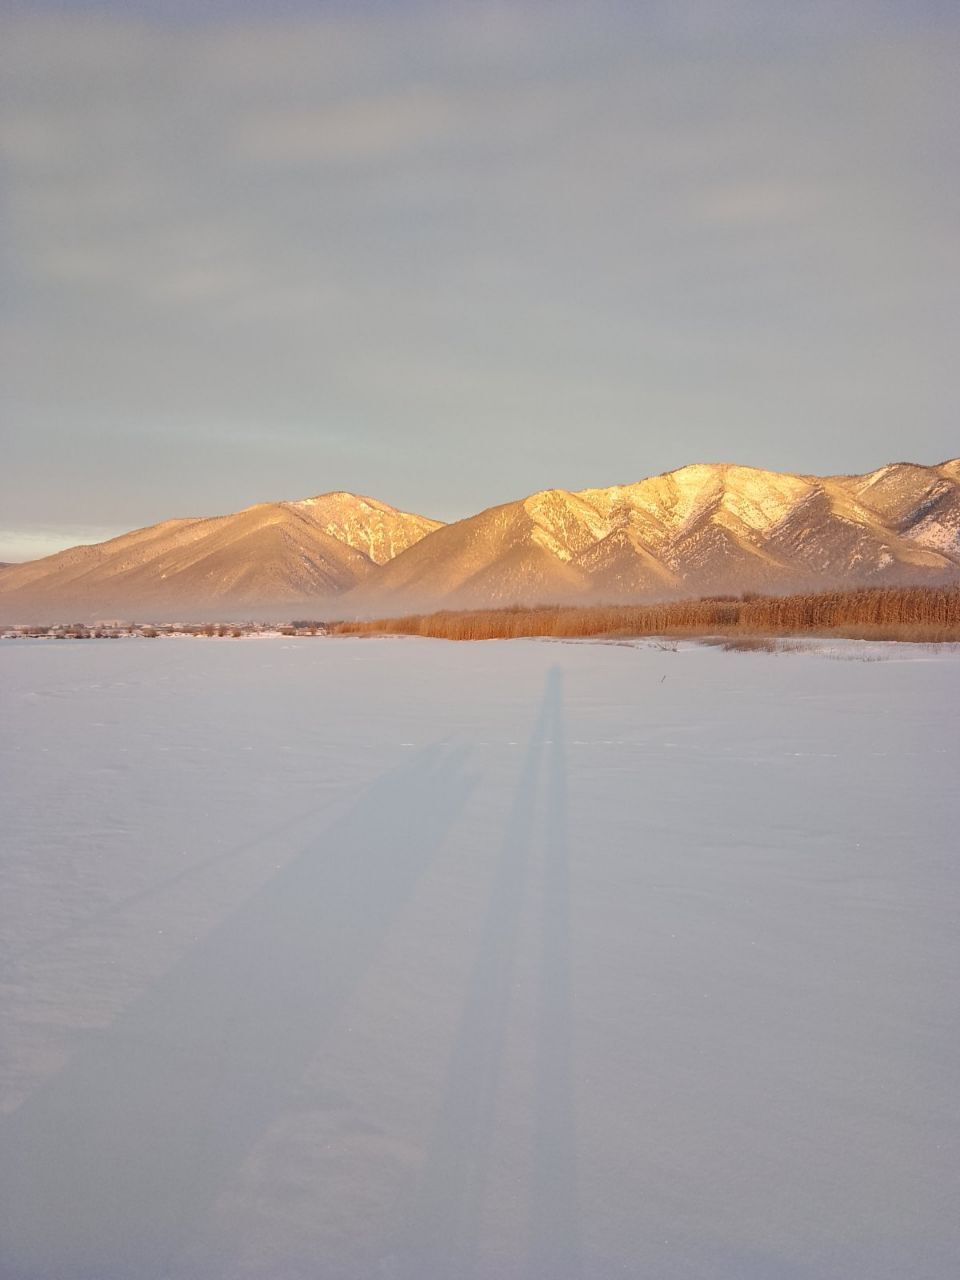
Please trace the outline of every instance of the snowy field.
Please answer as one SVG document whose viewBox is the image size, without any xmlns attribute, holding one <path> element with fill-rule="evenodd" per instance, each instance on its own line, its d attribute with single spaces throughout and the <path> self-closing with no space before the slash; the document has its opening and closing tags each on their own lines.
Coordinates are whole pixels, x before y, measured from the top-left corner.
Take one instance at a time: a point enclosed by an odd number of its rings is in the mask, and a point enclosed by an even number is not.
<svg viewBox="0 0 960 1280">
<path fill-rule="evenodd" d="M 960 1252 L 959 652 L 848 644 L 831 653 L 741 654 L 700 647 L 522 641 L 463 645 L 420 640 L 272 639 L 0 643 L 3 967 L 0 1274 L 4 1280 L 608 1280 L 955 1280 Z"/>
</svg>

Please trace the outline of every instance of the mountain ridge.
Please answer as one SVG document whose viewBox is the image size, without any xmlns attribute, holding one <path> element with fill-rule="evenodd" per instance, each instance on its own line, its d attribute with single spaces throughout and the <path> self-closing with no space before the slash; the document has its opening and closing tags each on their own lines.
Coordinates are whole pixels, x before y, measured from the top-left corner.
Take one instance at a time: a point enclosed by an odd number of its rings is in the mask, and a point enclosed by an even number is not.
<svg viewBox="0 0 960 1280">
<path fill-rule="evenodd" d="M 330 599 L 362 580 L 388 558 L 439 526 L 439 522 L 394 508 L 378 500 L 339 491 L 294 501 L 257 504 L 223 516 L 175 518 L 123 534 L 102 543 L 79 546 L 5 570 L 0 595 L 0 616 L 7 617 L 15 605 L 40 620 L 69 613 L 72 621 L 93 615 L 205 617 L 211 612 L 227 617 L 286 607 L 317 599 Z"/>
<path fill-rule="evenodd" d="M 694 464 L 631 484 L 581 490 L 544 490 L 444 527 L 388 564 L 368 588 L 364 583 L 347 593 L 343 603 L 364 611 L 375 604 L 381 608 L 479 607 L 500 604 L 639 599 L 729 591 L 806 589 L 813 586 L 908 580 L 953 580 L 960 572 L 960 463 L 952 461 L 931 468 L 899 462 L 862 475 L 820 477 L 763 471 L 734 464 Z"/>
<path fill-rule="evenodd" d="M 542 490 L 447 524 L 338 489 L 303 499 L 257 504 L 224 516 L 177 518 L 6 569 L 0 576 L 0 619 L 38 621 L 112 616 L 165 618 L 303 616 L 305 606 L 328 616 L 359 616 L 423 608 L 639 600 L 754 590 L 777 591 L 888 583 L 960 582 L 960 458 L 930 466 L 898 461 L 863 474 L 821 476 L 776 472 L 729 463 L 694 463 L 631 483 L 599 488 Z"/>
</svg>

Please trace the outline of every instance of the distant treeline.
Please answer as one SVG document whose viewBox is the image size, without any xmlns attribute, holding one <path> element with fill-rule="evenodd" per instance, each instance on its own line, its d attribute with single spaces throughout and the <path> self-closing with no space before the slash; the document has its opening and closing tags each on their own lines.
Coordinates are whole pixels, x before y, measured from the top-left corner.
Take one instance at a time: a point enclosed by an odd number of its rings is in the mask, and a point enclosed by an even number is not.
<svg viewBox="0 0 960 1280">
<path fill-rule="evenodd" d="M 812 635 L 885 640 L 933 642 L 960 641 L 960 588 L 888 587 L 785 596 L 744 595 L 740 597 L 717 597 L 643 605 L 513 607 L 498 609 L 440 612 L 374 620 L 328 624 L 333 634 L 399 634 L 458 640 L 477 640 L 534 637 L 619 637 L 709 635 L 773 636 Z"/>
</svg>

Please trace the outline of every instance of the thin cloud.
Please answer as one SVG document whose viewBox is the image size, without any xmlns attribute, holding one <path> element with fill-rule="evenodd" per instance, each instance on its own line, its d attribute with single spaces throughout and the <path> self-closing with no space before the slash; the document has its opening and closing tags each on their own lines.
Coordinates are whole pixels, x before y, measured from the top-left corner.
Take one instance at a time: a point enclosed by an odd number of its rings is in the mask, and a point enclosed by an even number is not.
<svg viewBox="0 0 960 1280">
<path fill-rule="evenodd" d="M 949 453 L 956 393 L 951 318 L 959 271 L 952 220 L 960 185 L 951 155 L 958 25 L 950 16 L 889 5 L 680 5 L 333 6 L 311 11 L 250 6 L 236 20 L 198 21 L 176 7 L 160 22 L 128 5 L 85 17 L 22 12 L 5 24 L 0 149 L 8 224 L 3 274 L 4 419 L 11 434 L 0 493 L 6 520 L 28 521 L 45 502 L 71 520 L 116 519 L 235 508 L 263 497 L 352 486 L 414 509 L 474 509 L 523 489 L 627 480 L 699 457 L 728 457 L 789 470 L 856 470 L 907 452 L 929 460 Z M 234 431 L 236 445 L 218 458 L 210 442 Z"/>
<path fill-rule="evenodd" d="M 15 529 L 0 529 L 0 563 L 16 563 L 41 558 L 77 545 L 98 543 L 126 532 L 122 527 L 108 526 L 56 525 L 49 527 L 22 527 Z"/>
</svg>

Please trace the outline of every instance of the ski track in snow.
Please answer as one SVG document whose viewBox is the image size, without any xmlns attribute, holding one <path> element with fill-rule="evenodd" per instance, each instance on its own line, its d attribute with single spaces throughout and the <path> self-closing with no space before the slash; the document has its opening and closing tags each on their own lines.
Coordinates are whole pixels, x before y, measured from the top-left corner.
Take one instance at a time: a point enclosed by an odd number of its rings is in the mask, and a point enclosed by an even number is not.
<svg viewBox="0 0 960 1280">
<path fill-rule="evenodd" d="M 681 1280 L 952 1280 L 960 1247 L 955 1209 L 960 1189 L 956 708 L 960 703 L 960 651 L 836 642 L 792 653 L 733 653 L 692 645 L 356 640 L 208 644 L 189 639 L 77 644 L 19 641 L 0 645 L 3 1001 L 0 1043 L 0 1275 L 7 1280 L 203 1280 L 391 1277 L 395 1280 L 600 1280 L 631 1275 Z"/>
</svg>

